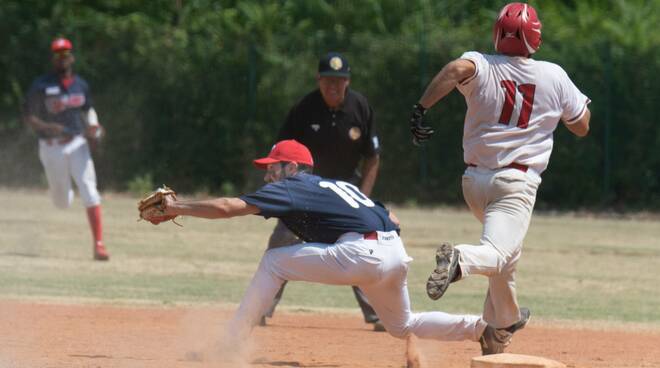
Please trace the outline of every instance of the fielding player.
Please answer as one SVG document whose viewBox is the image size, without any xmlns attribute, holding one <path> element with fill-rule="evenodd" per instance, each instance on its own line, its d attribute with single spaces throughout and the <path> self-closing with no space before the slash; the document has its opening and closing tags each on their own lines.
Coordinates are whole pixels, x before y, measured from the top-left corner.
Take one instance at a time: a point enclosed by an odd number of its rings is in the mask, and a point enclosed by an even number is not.
<svg viewBox="0 0 660 368">
<path fill-rule="evenodd" d="M 305 146 L 294 140 L 285 140 L 276 144 L 268 156 L 254 161 L 256 167 L 267 170 L 264 179 L 268 183 L 256 192 L 236 198 L 222 198 L 193 201 L 176 200 L 169 196 L 160 207 L 164 212 L 164 219 L 171 219 L 175 214 L 215 219 L 249 215 L 278 218 L 305 243 L 266 250 L 234 317 L 228 326 L 228 334 L 240 345 L 270 305 L 276 293 L 285 281 L 304 281 L 335 285 L 357 285 L 366 294 L 388 332 L 394 337 L 403 338 L 413 334 L 423 339 L 477 341 L 486 330 L 492 329 L 480 316 L 464 315 L 452 315 L 441 312 L 412 313 L 406 282 L 408 265 L 412 260 L 407 254 L 399 235 L 398 220 L 381 204 L 368 198 L 355 186 L 347 182 L 324 178 L 310 174 L 313 164 L 311 153 Z M 154 224 L 160 223 L 160 219 L 149 219 Z"/>
<path fill-rule="evenodd" d="M 436 254 L 437 266 L 427 281 L 427 293 L 433 299 L 440 298 L 451 282 L 476 274 L 488 276 L 489 284 L 483 315 L 484 320 L 496 328 L 487 330 L 481 341 L 483 354 L 501 353 L 511 340 L 512 334 L 529 320 L 529 309 L 519 307 L 516 296 L 515 277 L 516 265 L 520 257 L 524 238 L 529 225 L 542 172 L 546 169 L 553 145 L 553 132 L 561 119 L 569 131 L 582 138 L 589 132 L 590 111 L 587 106 L 591 100 L 580 92 L 559 65 L 530 58 L 541 44 L 541 23 L 534 8 L 524 3 L 510 3 L 501 10 L 493 28 L 493 39 L 497 55 L 487 55 L 476 52 L 466 52 L 460 58 L 449 63 L 436 75 L 413 110 L 410 122 L 414 143 L 419 144 L 429 139 L 433 132 L 433 128 L 423 125 L 424 113 L 456 87 L 463 95 L 467 104 L 463 140 L 464 158 L 467 168 L 462 178 L 463 193 L 470 210 L 484 224 L 479 245 L 460 244 L 454 247 L 447 243 L 440 246 Z"/>
<path fill-rule="evenodd" d="M 303 144 L 311 151 L 315 164 L 315 171 L 319 176 L 347 181 L 358 186 L 365 195 L 370 196 L 378 173 L 380 145 L 375 131 L 374 114 L 366 98 L 349 87 L 351 70 L 347 59 L 339 53 L 329 52 L 319 60 L 317 77 L 318 88 L 305 96 L 291 109 L 279 133 L 278 141 L 293 139 Z M 279 220 L 269 239 L 268 249 L 302 242 Z M 363 314 L 365 322 L 373 324 L 374 331 L 385 331 L 377 315 L 360 289 L 353 285 L 353 291 Z M 284 283 L 275 298 L 272 305 L 259 324 L 266 325 L 265 317 L 272 317 L 274 310 L 282 296 L 286 283 Z M 361 161 L 361 171 L 357 170 Z"/>
<path fill-rule="evenodd" d="M 101 199 L 97 189 L 96 174 L 88 143 L 92 143 L 99 138 L 103 130 L 93 107 L 87 82 L 78 75 L 73 73 L 74 56 L 72 52 L 72 43 L 66 38 L 56 38 L 51 45 L 53 72 L 37 78 L 29 89 L 24 108 L 24 120 L 36 133 L 39 138 L 39 157 L 45 171 L 52 199 L 57 208 L 67 208 L 72 204 L 74 193 L 71 184 L 72 177 L 78 188 L 83 203 L 86 208 L 93 237 L 93 256 L 95 260 L 107 261 L 109 256 L 102 239 Z"/>
</svg>

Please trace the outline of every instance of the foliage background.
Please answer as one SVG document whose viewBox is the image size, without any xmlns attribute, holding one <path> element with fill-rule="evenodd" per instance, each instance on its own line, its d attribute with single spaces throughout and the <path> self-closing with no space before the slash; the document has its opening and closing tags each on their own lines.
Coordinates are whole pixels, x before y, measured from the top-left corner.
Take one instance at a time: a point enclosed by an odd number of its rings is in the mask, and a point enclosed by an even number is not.
<svg viewBox="0 0 660 368">
<path fill-rule="evenodd" d="M 503 1 L 358 0 L 221 1 L 201 0 L 53 0 L 5 0 L 0 8 L 0 69 L 0 186 L 44 186 L 44 180 L 37 153 L 34 135 L 20 122 L 21 103 L 33 78 L 49 69 L 48 45 L 54 36 L 67 36 L 73 41 L 77 58 L 76 69 L 92 86 L 97 111 L 108 133 L 95 159 L 101 189 L 127 190 L 138 183 L 155 184 L 166 183 L 182 191 L 202 191 L 228 194 L 257 187 L 261 178 L 248 163 L 255 157 L 266 154 L 289 107 L 315 87 L 315 70 L 318 57 L 331 49 L 345 53 L 353 68 L 352 86 L 367 96 L 374 108 L 384 152 L 375 195 L 386 202 L 461 203 L 460 176 L 462 170 L 461 127 L 465 108 L 461 95 L 454 92 L 434 108 L 428 118 L 438 133 L 423 150 L 412 146 L 406 124 L 411 104 L 417 101 L 427 83 L 444 64 L 469 49 L 492 53 L 491 25 Z M 530 2 L 537 7 L 544 26 L 544 42 L 536 57 L 561 64 L 581 90 L 592 99 L 592 132 L 586 139 L 577 139 L 560 126 L 555 134 L 555 149 L 539 195 L 537 207 L 633 210 L 660 210 L 660 129 L 657 123 L 660 87 L 653 79 L 660 73 L 660 32 L 660 0 L 567 1 Z"/>
</svg>

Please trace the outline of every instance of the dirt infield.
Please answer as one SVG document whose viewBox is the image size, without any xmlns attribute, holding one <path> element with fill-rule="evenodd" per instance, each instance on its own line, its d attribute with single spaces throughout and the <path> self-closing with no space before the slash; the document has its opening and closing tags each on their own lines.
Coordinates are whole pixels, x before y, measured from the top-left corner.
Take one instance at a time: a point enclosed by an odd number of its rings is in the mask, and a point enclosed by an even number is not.
<svg viewBox="0 0 660 368">
<path fill-rule="evenodd" d="M 231 308 L 170 308 L 43 304 L 3 301 L 0 305 L 0 368 L 85 367 L 149 368 L 154 367 L 188 367 L 192 368 L 238 366 L 225 362 L 214 347 L 218 345 L 223 322 L 231 315 Z M 374 333 L 354 314 L 279 313 L 268 327 L 255 328 L 253 345 L 246 354 L 244 367 L 405 367 L 405 342 L 391 337 L 387 333 Z M 531 325 L 517 334 L 508 352 L 543 356 L 560 361 L 571 367 L 660 367 L 660 333 L 652 331 L 627 331 L 623 329 L 566 328 L 532 321 Z M 469 367 L 470 358 L 479 354 L 478 344 L 472 342 L 446 343 L 420 340 L 418 346 L 424 367 Z"/>
</svg>

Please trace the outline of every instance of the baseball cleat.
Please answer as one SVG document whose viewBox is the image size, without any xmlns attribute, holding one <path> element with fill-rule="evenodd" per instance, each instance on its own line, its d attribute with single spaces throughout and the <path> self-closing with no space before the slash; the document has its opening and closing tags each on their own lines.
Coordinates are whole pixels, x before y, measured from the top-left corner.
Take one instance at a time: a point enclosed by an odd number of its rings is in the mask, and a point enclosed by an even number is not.
<svg viewBox="0 0 660 368">
<path fill-rule="evenodd" d="M 94 260 L 101 261 L 108 261 L 110 256 L 109 255 L 103 244 L 99 242 L 95 245 L 94 250 L 94 254 L 93 256 Z"/>
<path fill-rule="evenodd" d="M 527 325 L 531 318 L 531 312 L 529 308 L 525 307 L 521 307 L 520 310 L 521 319 L 519 321 L 512 325 L 507 328 L 507 331 L 513 333 L 524 328 Z"/>
<path fill-rule="evenodd" d="M 386 329 L 382 322 L 378 321 L 377 321 L 373 323 L 373 331 L 376 332 L 385 332 L 386 330 Z"/>
<path fill-rule="evenodd" d="M 449 285 L 455 278 L 459 269 L 458 265 L 459 251 L 453 247 L 450 243 L 443 243 L 438 248 L 436 252 L 436 267 L 429 276 L 426 286 L 427 294 L 432 300 L 437 300 L 443 296 Z"/>
<path fill-rule="evenodd" d="M 528 308 L 522 307 L 520 309 L 521 319 L 517 322 L 507 328 L 496 329 L 490 325 L 487 325 L 479 341 L 482 351 L 482 355 L 486 355 L 503 353 L 505 348 L 510 344 L 512 337 L 515 332 L 524 328 L 531 318 L 531 313 Z"/>
</svg>

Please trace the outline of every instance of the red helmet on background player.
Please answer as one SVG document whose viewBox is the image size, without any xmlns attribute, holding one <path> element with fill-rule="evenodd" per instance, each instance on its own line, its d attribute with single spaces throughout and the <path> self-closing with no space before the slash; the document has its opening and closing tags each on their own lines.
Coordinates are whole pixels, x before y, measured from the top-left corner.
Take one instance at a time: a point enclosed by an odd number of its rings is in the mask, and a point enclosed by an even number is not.
<svg viewBox="0 0 660 368">
<path fill-rule="evenodd" d="M 495 23 L 493 30 L 493 39 L 496 51 L 502 54 L 514 56 L 529 56 L 538 50 L 541 44 L 541 31 L 542 25 L 534 8 L 528 4 L 520 3 L 510 3 L 501 10 Z"/>
<path fill-rule="evenodd" d="M 71 41 L 65 38 L 61 37 L 54 39 L 51 44 L 51 51 L 54 53 L 65 51 L 71 51 L 72 49 L 72 45 Z"/>
</svg>

